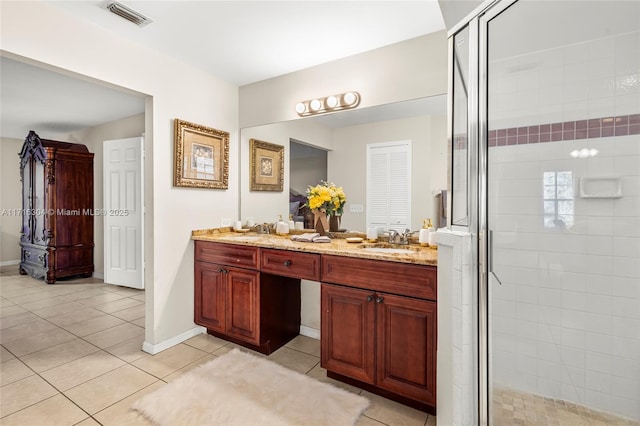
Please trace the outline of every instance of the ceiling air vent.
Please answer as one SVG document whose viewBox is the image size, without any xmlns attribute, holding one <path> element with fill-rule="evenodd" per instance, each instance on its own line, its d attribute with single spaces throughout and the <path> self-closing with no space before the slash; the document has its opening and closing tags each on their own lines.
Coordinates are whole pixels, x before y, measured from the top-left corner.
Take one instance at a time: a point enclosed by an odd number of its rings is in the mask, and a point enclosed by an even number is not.
<svg viewBox="0 0 640 426">
<path fill-rule="evenodd" d="M 134 10 L 116 1 L 106 1 L 101 4 L 101 7 L 116 15 L 129 21 L 141 27 L 145 26 L 154 21 L 153 20 Z"/>
</svg>

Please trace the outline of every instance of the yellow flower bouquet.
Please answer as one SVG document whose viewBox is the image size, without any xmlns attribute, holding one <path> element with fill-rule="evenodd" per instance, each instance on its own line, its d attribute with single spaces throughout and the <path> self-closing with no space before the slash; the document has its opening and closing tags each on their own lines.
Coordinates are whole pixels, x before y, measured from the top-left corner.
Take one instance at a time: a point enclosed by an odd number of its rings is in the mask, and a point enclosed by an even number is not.
<svg viewBox="0 0 640 426">
<path fill-rule="evenodd" d="M 346 202 L 346 196 L 342 187 L 338 187 L 331 183 L 322 181 L 317 185 L 308 187 L 306 192 L 307 196 L 307 205 L 312 211 L 314 215 L 314 226 L 317 232 L 324 236 L 328 230 L 335 232 L 339 230 L 339 219 L 343 212 L 344 206 Z M 328 223 L 327 216 L 331 217 L 331 224 Z"/>
<path fill-rule="evenodd" d="M 329 182 L 321 181 L 321 183 L 315 186 L 309 186 L 306 191 L 307 197 L 307 205 L 310 209 L 322 211 L 331 216 L 342 215 L 344 206 L 346 202 L 346 196 L 342 187 L 338 187 L 334 184 Z"/>
</svg>

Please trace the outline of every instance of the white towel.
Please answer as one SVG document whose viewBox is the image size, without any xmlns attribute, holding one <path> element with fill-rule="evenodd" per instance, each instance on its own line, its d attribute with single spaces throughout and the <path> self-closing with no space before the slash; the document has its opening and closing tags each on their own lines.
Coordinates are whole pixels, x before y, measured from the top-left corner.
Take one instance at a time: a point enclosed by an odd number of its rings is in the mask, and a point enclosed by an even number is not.
<svg viewBox="0 0 640 426">
<path fill-rule="evenodd" d="M 291 238 L 292 241 L 306 242 L 310 242 L 327 243 L 331 242 L 330 238 L 326 236 L 322 236 L 318 233 L 307 233 L 299 235 L 293 235 Z"/>
</svg>

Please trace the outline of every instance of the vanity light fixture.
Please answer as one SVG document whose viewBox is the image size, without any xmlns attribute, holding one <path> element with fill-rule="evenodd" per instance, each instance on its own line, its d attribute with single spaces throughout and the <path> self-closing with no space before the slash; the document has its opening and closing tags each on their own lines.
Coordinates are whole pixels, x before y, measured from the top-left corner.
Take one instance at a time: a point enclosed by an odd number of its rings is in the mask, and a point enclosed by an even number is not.
<svg viewBox="0 0 640 426">
<path fill-rule="evenodd" d="M 326 113 L 346 109 L 354 108 L 359 105 L 360 100 L 360 96 L 358 92 L 348 92 L 340 94 L 332 95 L 325 97 L 300 102 L 296 104 L 295 109 L 299 116 L 306 116 L 314 114 Z"/>
</svg>

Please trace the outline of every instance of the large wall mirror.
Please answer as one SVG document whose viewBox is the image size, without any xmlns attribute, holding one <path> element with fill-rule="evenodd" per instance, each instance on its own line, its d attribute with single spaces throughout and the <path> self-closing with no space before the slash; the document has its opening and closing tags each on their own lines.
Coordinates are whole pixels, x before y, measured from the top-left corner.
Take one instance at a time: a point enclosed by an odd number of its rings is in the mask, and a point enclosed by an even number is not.
<svg viewBox="0 0 640 426">
<path fill-rule="evenodd" d="M 316 185 L 319 179 L 325 179 L 343 187 L 348 198 L 340 227 L 353 231 L 366 232 L 367 202 L 367 145 L 401 141 L 411 141 L 410 169 L 411 173 L 410 228 L 414 231 L 421 227 L 423 218 L 433 218 L 436 224 L 441 212 L 437 197 L 447 186 L 447 167 L 446 94 L 390 104 L 339 112 L 301 119 L 241 129 L 240 162 L 240 219 L 252 218 L 256 223 L 274 223 L 280 215 L 286 220 L 295 204 L 290 204 L 296 195 L 303 195 L 307 185 Z M 249 188 L 249 142 L 253 138 L 285 147 L 285 167 L 284 190 L 280 192 L 252 192 Z"/>
</svg>

